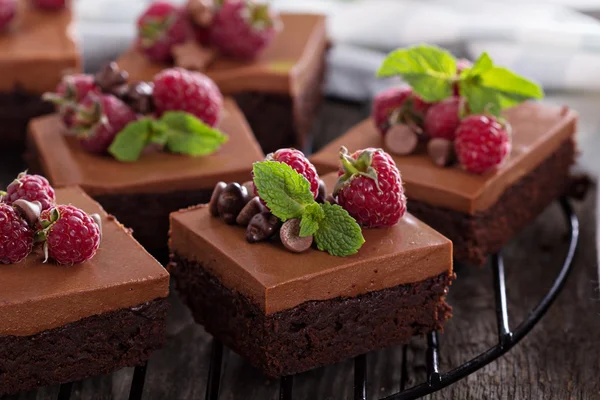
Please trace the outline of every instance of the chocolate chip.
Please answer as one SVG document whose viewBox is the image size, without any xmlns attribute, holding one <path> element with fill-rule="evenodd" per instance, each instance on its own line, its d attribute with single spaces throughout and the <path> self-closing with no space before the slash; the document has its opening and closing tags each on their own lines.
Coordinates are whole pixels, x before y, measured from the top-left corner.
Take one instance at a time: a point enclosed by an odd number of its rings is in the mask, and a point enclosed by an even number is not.
<svg viewBox="0 0 600 400">
<path fill-rule="evenodd" d="M 252 218 L 257 214 L 262 213 L 260 212 L 266 211 L 265 207 L 261 203 L 259 197 L 255 196 L 248 202 L 240 212 L 236 220 L 237 224 L 244 226 L 247 226 Z"/>
<path fill-rule="evenodd" d="M 415 151 L 416 148 L 419 141 L 418 135 L 407 125 L 399 123 L 391 126 L 385 135 L 384 140 L 386 149 L 393 154 L 400 155 L 408 155 Z"/>
<path fill-rule="evenodd" d="M 450 140 L 439 138 L 433 138 L 428 142 L 427 147 L 428 154 L 429 154 L 435 164 L 442 167 L 451 165 L 455 160 L 454 143 Z"/>
<path fill-rule="evenodd" d="M 230 183 L 223 189 L 218 198 L 217 205 L 219 216 L 228 224 L 234 224 L 238 215 L 244 207 L 247 201 L 247 190 L 237 183 Z"/>
<path fill-rule="evenodd" d="M 39 219 L 42 210 L 42 206 L 40 202 L 36 201 L 30 202 L 23 199 L 19 199 L 13 202 L 13 206 L 18 209 L 30 226 L 35 226 Z"/>
<path fill-rule="evenodd" d="M 317 197 L 316 197 L 315 201 L 319 203 L 324 203 L 326 200 L 327 194 L 327 190 L 325 182 L 323 180 L 319 179 L 319 184 Z"/>
<path fill-rule="evenodd" d="M 127 72 L 120 69 L 117 63 L 113 61 L 108 63 L 103 66 L 95 76 L 95 82 L 100 88 L 103 92 L 113 94 L 113 91 L 126 84 L 129 76 Z"/>
<path fill-rule="evenodd" d="M 101 237 L 102 235 L 102 220 L 100 215 L 96 213 L 92 214 L 89 215 L 98 227 Z"/>
<path fill-rule="evenodd" d="M 250 196 L 254 196 L 255 194 L 255 186 L 253 182 L 254 181 L 247 181 L 243 183 L 242 186 L 246 188 L 247 191 Z"/>
<path fill-rule="evenodd" d="M 307 250 L 311 247 L 313 240 L 313 236 L 302 237 L 301 238 L 299 234 L 300 230 L 300 219 L 290 219 L 284 223 L 281 227 L 280 232 L 280 237 L 283 244 L 287 249 L 293 252 L 299 253 Z"/>
<path fill-rule="evenodd" d="M 250 243 L 254 243 L 265 240 L 275 235 L 278 231 L 281 225 L 281 220 L 269 212 L 266 211 L 261 213 L 254 215 L 250 221 L 246 233 L 246 240 Z"/>
<path fill-rule="evenodd" d="M 225 182 L 218 182 L 215 187 L 211 196 L 211 198 L 209 204 L 209 212 L 214 216 L 219 216 L 218 208 L 217 205 L 219 197 L 223 190 L 227 185 Z"/>
<path fill-rule="evenodd" d="M 154 112 L 155 106 L 154 108 L 153 93 L 154 87 L 152 83 L 144 82 L 139 82 L 128 85 L 125 95 L 123 100 L 139 113 L 146 115 Z"/>
</svg>

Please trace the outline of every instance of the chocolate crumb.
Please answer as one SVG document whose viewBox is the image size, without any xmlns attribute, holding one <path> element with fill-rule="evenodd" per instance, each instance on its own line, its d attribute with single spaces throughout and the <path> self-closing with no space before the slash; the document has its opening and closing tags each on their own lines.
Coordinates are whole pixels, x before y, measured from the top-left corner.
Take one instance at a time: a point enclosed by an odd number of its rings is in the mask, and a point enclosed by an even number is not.
<svg viewBox="0 0 600 400">
<path fill-rule="evenodd" d="M 567 190 L 567 196 L 580 201 L 584 200 L 588 192 L 590 187 L 593 183 L 589 176 L 585 174 L 579 174 L 571 177 L 571 181 L 569 186 Z"/>
</svg>

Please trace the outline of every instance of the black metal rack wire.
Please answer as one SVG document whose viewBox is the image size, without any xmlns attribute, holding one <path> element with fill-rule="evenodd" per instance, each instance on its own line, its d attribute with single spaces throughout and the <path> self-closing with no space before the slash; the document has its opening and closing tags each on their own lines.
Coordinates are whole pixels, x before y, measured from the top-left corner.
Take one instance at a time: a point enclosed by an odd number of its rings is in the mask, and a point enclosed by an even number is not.
<svg viewBox="0 0 600 400">
<path fill-rule="evenodd" d="M 562 289 L 571 270 L 579 236 L 579 222 L 568 200 L 563 198 L 560 203 L 569 227 L 569 240 L 567 253 L 560 271 L 549 290 L 540 302 L 515 329 L 511 330 L 509 325 L 503 256 L 499 253 L 492 256 L 493 280 L 498 340 L 497 344 L 470 360 L 448 372 L 441 372 L 439 366 L 440 343 L 437 332 L 430 333 L 427 340 L 428 344 L 426 355 L 427 381 L 408 389 L 404 388 L 404 381 L 400 382 L 401 391 L 379 400 L 412 400 L 436 392 L 462 379 L 489 364 L 507 352 L 529 333 L 547 311 Z M 223 345 L 215 340 L 213 341 L 205 400 L 219 400 L 219 395 L 223 354 Z M 367 355 L 359 355 L 354 360 L 354 400 L 367 400 Z M 141 400 L 145 381 L 146 365 L 135 368 L 130 393 L 129 400 Z M 281 378 L 279 400 L 293 400 L 293 375 Z M 72 383 L 61 385 L 57 400 L 69 400 L 72 389 Z"/>
</svg>

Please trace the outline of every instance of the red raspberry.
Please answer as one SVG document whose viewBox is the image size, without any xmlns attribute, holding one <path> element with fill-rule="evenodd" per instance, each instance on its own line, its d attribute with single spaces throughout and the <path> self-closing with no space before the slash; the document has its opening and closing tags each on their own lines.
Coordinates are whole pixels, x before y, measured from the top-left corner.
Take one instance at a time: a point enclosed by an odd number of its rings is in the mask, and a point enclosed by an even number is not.
<svg viewBox="0 0 600 400">
<path fill-rule="evenodd" d="M 184 8 L 177 7 L 165 1 L 156 1 L 140 16 L 137 22 L 138 36 L 138 46 L 152 61 L 164 63 L 171 61 L 172 57 L 171 51 L 173 46 L 184 42 L 193 36 L 191 25 L 187 14 Z"/>
<path fill-rule="evenodd" d="M 372 115 L 376 126 L 382 134 L 386 133 L 392 123 L 402 122 L 411 125 L 421 126 L 426 113 L 431 104 L 425 102 L 417 95 L 413 93 L 412 88 L 405 86 L 403 87 L 396 87 L 388 89 L 377 94 L 373 102 Z M 391 121 L 393 116 L 397 120 Z"/>
<path fill-rule="evenodd" d="M 71 205 L 59 205 L 48 210 L 43 211 L 40 217 L 40 229 L 37 234 L 37 237 L 44 242 L 44 248 L 47 256 L 60 264 L 66 265 L 70 265 L 84 262 L 91 259 L 95 255 L 100 243 L 101 234 L 99 227 L 92 218 L 80 209 Z"/>
<path fill-rule="evenodd" d="M 17 0 L 0 0 L 0 31 L 7 29 L 16 16 L 17 12 Z"/>
<path fill-rule="evenodd" d="M 134 110 L 121 100 L 112 95 L 106 94 L 99 94 L 91 92 L 82 102 L 78 108 L 74 123 L 74 128 L 80 136 L 80 143 L 85 150 L 94 153 L 101 154 L 106 152 L 112 143 L 116 135 L 130 123 L 136 120 L 137 116 Z"/>
<path fill-rule="evenodd" d="M 227 56 L 244 59 L 252 59 L 257 57 L 274 39 L 281 25 L 278 14 L 271 9 L 268 3 L 257 3 L 251 0 L 225 0 L 215 16 L 210 29 L 210 42 Z"/>
<path fill-rule="evenodd" d="M 218 122 L 220 118 L 223 101 L 222 94 L 214 82 L 205 75 L 198 72 L 189 71 L 181 68 L 170 68 L 162 71 L 154 77 L 154 101 L 158 115 L 170 110 L 179 111 L 184 111 L 192 114 L 199 118 L 207 124 L 214 127 Z"/>
<path fill-rule="evenodd" d="M 4 203 L 0 203 L 0 264 L 15 264 L 25 259 L 32 251 L 34 239 L 34 232 L 27 223 L 12 206 Z"/>
<path fill-rule="evenodd" d="M 453 96 L 431 106 L 426 115 L 425 116 L 423 127 L 426 135 L 432 138 L 441 138 L 449 140 L 453 140 L 457 129 L 460 123 L 460 118 L 461 98 Z"/>
<path fill-rule="evenodd" d="M 472 67 L 472 63 L 468 60 L 463 58 L 464 59 L 459 59 L 457 62 L 457 69 L 456 76 L 459 77 L 463 70 L 464 70 Z M 460 92 L 458 84 L 454 84 L 453 89 L 453 93 L 455 96 L 459 96 Z"/>
<path fill-rule="evenodd" d="M 10 205 L 14 203 L 16 200 L 23 199 L 31 202 L 35 201 L 39 201 L 42 207 L 42 210 L 46 210 L 55 204 L 55 194 L 54 190 L 50 185 L 47 179 L 38 175 L 29 175 L 25 172 L 18 175 L 18 177 L 8 186 L 6 195 L 3 199 L 4 202 Z"/>
<path fill-rule="evenodd" d="M 68 128 L 72 127 L 75 115 L 76 107 L 90 92 L 101 92 L 96 84 L 93 76 L 86 74 L 66 75 L 58 85 L 55 93 L 48 93 L 44 94 L 43 98 L 57 105 L 59 114 L 62 116 L 63 121 Z"/>
<path fill-rule="evenodd" d="M 34 0 L 33 2 L 35 6 L 36 6 L 43 9 L 56 10 L 61 9 L 66 7 L 66 0 Z"/>
<path fill-rule="evenodd" d="M 466 170 L 474 173 L 481 174 L 497 166 L 501 165 L 508 156 L 511 150 L 511 143 L 509 131 L 506 126 L 499 122 L 494 117 L 482 115 L 472 115 L 462 121 L 456 133 L 455 144 L 455 148 L 458 160 Z"/>
<path fill-rule="evenodd" d="M 319 177 L 314 166 L 301 151 L 289 148 L 284 148 L 271 153 L 266 156 L 266 161 L 275 161 L 284 163 L 288 165 L 297 172 L 305 177 L 309 182 L 311 191 L 316 199 L 318 195 L 319 187 Z M 255 187 L 255 195 L 259 195 Z"/>
<path fill-rule="evenodd" d="M 361 226 L 369 228 L 394 226 L 406 212 L 406 201 L 400 173 L 392 157 L 381 149 L 369 148 L 348 155 L 346 149 L 342 147 L 342 166 L 339 172 L 340 177 L 334 191 L 338 204 L 344 208 Z"/>
</svg>

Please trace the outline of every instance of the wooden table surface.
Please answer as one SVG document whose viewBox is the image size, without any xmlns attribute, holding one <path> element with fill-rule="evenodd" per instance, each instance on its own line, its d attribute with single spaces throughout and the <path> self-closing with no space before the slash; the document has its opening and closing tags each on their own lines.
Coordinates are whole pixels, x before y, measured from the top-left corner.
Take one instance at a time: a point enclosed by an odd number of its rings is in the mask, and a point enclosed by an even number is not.
<svg viewBox="0 0 600 400">
<path fill-rule="evenodd" d="M 600 399 L 600 380 L 597 376 L 600 366 L 600 294 L 598 287 L 595 214 L 596 196 L 593 189 L 584 202 L 574 204 L 581 223 L 581 237 L 573 272 L 559 298 L 544 318 L 525 339 L 502 358 L 454 385 L 429 397 L 433 399 L 560 399 L 577 400 Z M 558 205 L 554 204 L 505 249 L 508 299 L 511 326 L 516 326 L 547 291 L 557 273 L 565 253 L 566 226 Z M 211 338 L 201 327 L 193 323 L 187 310 L 172 295 L 173 305 L 169 318 L 167 347 L 154 355 L 150 361 L 144 395 L 144 399 L 203 399 L 205 394 Z M 450 290 L 449 301 L 454 308 L 454 318 L 447 323 L 444 334 L 440 335 L 441 347 L 441 371 L 457 366 L 496 343 L 496 328 L 491 268 L 457 268 L 458 279 Z M 425 339 L 416 337 L 409 345 L 368 354 L 368 399 L 378 399 L 399 391 L 401 380 L 409 387 L 425 379 Z M 349 361 L 299 375 L 294 382 L 294 400 L 325 400 L 352 399 L 353 363 Z M 278 398 L 279 382 L 266 379 L 246 365 L 242 359 L 226 350 L 222 380 L 221 399 L 274 400 Z M 315 147 L 320 147 L 330 139 L 363 118 L 367 111 L 365 107 L 328 100 L 324 107 L 316 131 Z M 92 378 L 74 385 L 72 399 L 126 399 L 132 375 L 132 369 L 126 369 L 111 375 Z M 0 187 L 4 187 L 24 167 L 18 157 L 0 159 Z M 41 400 L 54 399 L 58 392 L 57 386 L 9 397 L 10 400 Z"/>
</svg>

